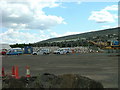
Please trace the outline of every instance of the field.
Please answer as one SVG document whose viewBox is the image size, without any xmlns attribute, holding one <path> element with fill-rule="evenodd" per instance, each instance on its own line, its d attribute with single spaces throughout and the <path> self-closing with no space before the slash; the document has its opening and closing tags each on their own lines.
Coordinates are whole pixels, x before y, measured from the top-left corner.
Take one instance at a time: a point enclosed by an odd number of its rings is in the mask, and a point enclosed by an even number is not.
<svg viewBox="0 0 120 90">
<path fill-rule="evenodd" d="M 32 75 L 34 76 L 39 74 L 40 73 L 47 73 L 45 72 L 56 74 L 73 73 L 79 74 L 85 76 L 86 76 L 97 81 L 101 82 L 105 88 L 117 88 L 118 86 L 118 57 L 112 54 L 104 53 L 90 53 L 88 54 L 78 54 L 60 55 L 52 55 L 54 54 L 46 55 L 37 55 L 39 56 L 28 55 L 10 56 L 3 56 L 2 59 L 2 64 L 5 69 L 5 72 L 10 75 L 13 64 L 14 65 L 18 65 L 19 69 L 19 75 L 21 76 L 25 76 L 26 72 L 26 68 L 25 70 L 26 65 L 28 65 L 30 66 L 31 74 Z"/>
</svg>

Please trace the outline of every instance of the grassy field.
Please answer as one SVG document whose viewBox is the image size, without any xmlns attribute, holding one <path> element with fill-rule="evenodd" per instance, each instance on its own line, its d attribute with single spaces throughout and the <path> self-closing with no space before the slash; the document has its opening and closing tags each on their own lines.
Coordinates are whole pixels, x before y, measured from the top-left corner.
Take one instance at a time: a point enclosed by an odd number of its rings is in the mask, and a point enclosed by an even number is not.
<svg viewBox="0 0 120 90">
<path fill-rule="evenodd" d="M 2 59 L 2 65 L 4 66 L 5 70 L 6 73 L 9 74 L 11 73 L 12 66 L 14 65 L 18 65 L 19 69 L 19 72 L 20 76 L 25 76 L 26 72 L 25 68 L 27 64 L 28 65 L 30 66 L 31 74 L 32 76 L 37 75 L 40 73 L 47 73 L 45 72 L 56 74 L 74 73 L 89 77 L 90 78 L 100 82 L 104 85 L 105 88 L 117 88 L 118 86 L 118 57 L 112 54 L 102 53 L 91 53 L 87 54 L 78 54 L 60 55 L 52 55 L 54 54 L 46 55 L 40 55 L 36 56 L 30 55 L 10 56 L 3 56 Z"/>
</svg>

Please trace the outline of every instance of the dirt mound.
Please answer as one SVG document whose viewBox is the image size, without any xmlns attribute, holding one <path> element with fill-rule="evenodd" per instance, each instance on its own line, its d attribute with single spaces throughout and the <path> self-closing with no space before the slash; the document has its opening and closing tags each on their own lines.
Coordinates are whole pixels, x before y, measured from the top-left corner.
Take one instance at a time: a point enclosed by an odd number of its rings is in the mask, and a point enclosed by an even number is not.
<svg viewBox="0 0 120 90">
<path fill-rule="evenodd" d="M 100 82 L 98 82 L 93 80 L 86 77 L 81 76 L 77 74 L 69 74 L 57 75 L 46 73 L 42 74 L 41 74 L 36 77 L 26 78 L 27 77 L 22 77 L 19 79 L 15 79 L 11 77 L 6 77 L 6 80 L 4 77 L 3 84 L 3 89 L 8 88 L 44 88 L 42 89 L 47 88 L 87 88 L 88 90 L 92 88 L 101 88 L 102 90 L 103 86 Z"/>
</svg>

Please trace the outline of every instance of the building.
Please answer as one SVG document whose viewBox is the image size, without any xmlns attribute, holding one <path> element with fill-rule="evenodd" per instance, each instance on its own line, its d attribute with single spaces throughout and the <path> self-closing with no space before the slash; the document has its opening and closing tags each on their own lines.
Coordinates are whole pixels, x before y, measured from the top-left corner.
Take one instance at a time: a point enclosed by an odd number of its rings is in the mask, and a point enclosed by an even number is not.
<svg viewBox="0 0 120 90">
<path fill-rule="evenodd" d="M 4 49 L 8 49 L 6 50 L 11 49 L 10 45 L 8 44 L 0 44 L 0 50 Z"/>
</svg>

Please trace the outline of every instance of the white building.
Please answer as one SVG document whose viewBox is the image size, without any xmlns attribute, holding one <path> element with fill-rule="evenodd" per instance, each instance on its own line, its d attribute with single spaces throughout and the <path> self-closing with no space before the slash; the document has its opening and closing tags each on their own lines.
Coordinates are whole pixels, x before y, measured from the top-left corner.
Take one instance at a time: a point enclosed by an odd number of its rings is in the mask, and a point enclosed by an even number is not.
<svg viewBox="0 0 120 90">
<path fill-rule="evenodd" d="M 0 50 L 4 49 L 8 49 L 6 50 L 11 49 L 10 45 L 6 44 L 5 44 L 0 44 Z"/>
</svg>

